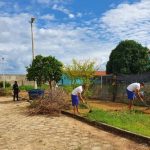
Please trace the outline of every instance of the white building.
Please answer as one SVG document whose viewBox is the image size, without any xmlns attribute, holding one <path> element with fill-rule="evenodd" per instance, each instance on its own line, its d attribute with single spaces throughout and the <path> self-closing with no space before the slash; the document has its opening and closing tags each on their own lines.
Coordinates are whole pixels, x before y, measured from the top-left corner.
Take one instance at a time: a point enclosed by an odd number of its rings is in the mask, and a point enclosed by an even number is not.
<svg viewBox="0 0 150 150">
<path fill-rule="evenodd" d="M 26 77 L 26 75 L 23 75 L 19 74 L 21 75 L 17 74 L 4 74 L 6 75 L 0 74 L 0 81 L 4 81 L 5 79 L 5 81 L 10 83 L 11 85 L 15 82 L 13 81 L 17 81 L 19 86 L 22 85 L 34 85 L 34 82 L 32 81 L 28 81 Z"/>
</svg>

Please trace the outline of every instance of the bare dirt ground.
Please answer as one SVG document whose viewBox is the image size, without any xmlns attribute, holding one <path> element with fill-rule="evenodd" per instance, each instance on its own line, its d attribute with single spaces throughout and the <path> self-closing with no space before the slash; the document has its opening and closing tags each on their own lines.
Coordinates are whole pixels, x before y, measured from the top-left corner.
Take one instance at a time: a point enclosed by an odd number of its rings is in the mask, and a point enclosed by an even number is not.
<svg viewBox="0 0 150 150">
<path fill-rule="evenodd" d="M 11 97 L 0 97 L 0 116 L 1 114 L 0 121 L 0 150 L 130 150 L 150 150 L 150 149 L 147 145 L 136 143 L 127 139 L 99 130 L 86 124 L 80 122 L 71 118 L 61 115 L 60 117 L 40 116 L 29 116 L 27 112 L 27 107 L 29 103 L 25 101 L 13 102 Z"/>
<path fill-rule="evenodd" d="M 123 111 L 128 110 L 128 106 L 127 104 L 119 103 L 112 102 L 108 101 L 92 100 L 89 100 L 89 103 L 91 107 L 98 108 L 105 110 L 119 111 Z M 150 109 L 147 109 L 147 107 L 133 106 L 133 109 L 139 110 L 147 114 L 150 114 Z"/>
</svg>

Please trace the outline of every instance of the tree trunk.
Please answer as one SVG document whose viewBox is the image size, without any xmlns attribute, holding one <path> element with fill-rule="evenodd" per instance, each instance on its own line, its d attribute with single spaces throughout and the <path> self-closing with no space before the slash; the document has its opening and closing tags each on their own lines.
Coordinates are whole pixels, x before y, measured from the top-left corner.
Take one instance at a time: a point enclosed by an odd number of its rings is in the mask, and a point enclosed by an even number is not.
<svg viewBox="0 0 150 150">
<path fill-rule="evenodd" d="M 52 81 L 49 81 L 49 85 L 51 91 L 52 88 Z"/>
</svg>

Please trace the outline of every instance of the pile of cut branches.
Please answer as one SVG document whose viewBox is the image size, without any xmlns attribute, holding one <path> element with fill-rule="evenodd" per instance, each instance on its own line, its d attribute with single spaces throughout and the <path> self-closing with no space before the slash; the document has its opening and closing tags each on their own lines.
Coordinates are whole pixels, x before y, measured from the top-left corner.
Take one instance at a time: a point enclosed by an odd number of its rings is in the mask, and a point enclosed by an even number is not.
<svg viewBox="0 0 150 150">
<path fill-rule="evenodd" d="M 58 88 L 53 89 L 49 91 L 45 92 L 45 94 L 44 98 L 36 100 L 31 101 L 30 104 L 31 104 L 30 107 L 29 112 L 31 115 L 38 114 L 48 114 L 54 116 L 59 116 L 61 112 L 61 110 L 65 110 L 70 109 L 70 103 L 67 99 L 68 95 L 65 93 L 63 89 L 58 87 Z"/>
</svg>

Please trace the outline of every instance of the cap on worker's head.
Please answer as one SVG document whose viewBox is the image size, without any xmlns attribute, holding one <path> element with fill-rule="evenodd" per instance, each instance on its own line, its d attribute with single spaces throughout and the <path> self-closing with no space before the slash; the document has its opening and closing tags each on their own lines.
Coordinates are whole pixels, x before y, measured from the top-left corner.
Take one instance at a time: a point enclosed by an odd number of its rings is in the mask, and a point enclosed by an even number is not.
<svg viewBox="0 0 150 150">
<path fill-rule="evenodd" d="M 140 85 L 143 86 L 144 86 L 144 82 L 141 82 Z"/>
</svg>

